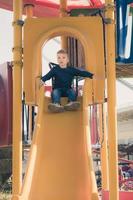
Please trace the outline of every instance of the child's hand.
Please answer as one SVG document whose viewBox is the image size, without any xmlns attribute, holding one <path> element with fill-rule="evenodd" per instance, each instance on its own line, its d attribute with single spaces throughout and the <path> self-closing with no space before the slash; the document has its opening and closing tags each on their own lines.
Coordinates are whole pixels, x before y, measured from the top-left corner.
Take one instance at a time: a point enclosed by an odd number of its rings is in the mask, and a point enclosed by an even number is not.
<svg viewBox="0 0 133 200">
<path fill-rule="evenodd" d="M 97 79 L 96 78 L 96 75 L 94 73 L 93 75 L 93 80 Z"/>
<path fill-rule="evenodd" d="M 91 74 L 90 80 L 91 79 L 93 79 L 94 75 L 95 74 Z"/>
<path fill-rule="evenodd" d="M 39 88 L 41 88 L 44 84 L 44 83 L 41 79 L 39 83 Z"/>
</svg>

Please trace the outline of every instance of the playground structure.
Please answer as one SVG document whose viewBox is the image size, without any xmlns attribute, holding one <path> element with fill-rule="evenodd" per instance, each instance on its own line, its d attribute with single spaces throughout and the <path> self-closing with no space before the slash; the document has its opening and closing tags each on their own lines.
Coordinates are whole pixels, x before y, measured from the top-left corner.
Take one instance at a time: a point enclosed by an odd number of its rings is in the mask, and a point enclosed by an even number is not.
<svg viewBox="0 0 133 200">
<path fill-rule="evenodd" d="M 101 162 L 103 199 L 107 200 L 108 198 L 105 191 L 109 191 L 109 200 L 119 200 L 118 179 L 118 164 L 117 151 L 116 128 L 115 91 L 115 42 L 114 5 L 112 0 L 105 1 L 105 5 L 100 3 L 101 8 L 106 10 L 104 20 L 100 15 L 96 16 L 81 16 L 75 17 L 67 16 L 67 1 L 61 0 L 59 10 L 60 17 L 55 17 L 33 18 L 33 10 L 36 5 L 36 1 L 24 1 L 25 10 L 27 17 L 23 23 L 22 18 L 22 0 L 13 0 L 13 7 L 14 14 L 13 25 L 14 32 L 13 63 L 13 189 L 12 200 L 41 200 L 45 199 L 49 200 L 53 199 L 66 200 L 68 199 L 73 200 L 99 200 L 92 162 L 91 143 L 90 136 L 89 111 L 88 106 L 99 104 L 100 132 L 101 136 L 106 129 L 106 119 L 104 110 L 105 96 L 105 78 L 107 78 L 107 94 L 108 116 L 108 151 L 107 148 L 107 134 L 104 132 L 104 141 L 102 141 L 101 156 Z M 41 73 L 41 48 L 46 42 L 56 36 L 61 36 L 62 42 L 62 46 L 66 48 L 66 37 L 71 36 L 77 38 L 81 43 L 84 49 L 85 57 L 85 65 L 86 69 L 93 72 L 97 78 L 94 80 L 85 80 L 83 88 L 83 96 L 78 98 L 81 103 L 81 109 L 77 112 L 70 112 L 58 114 L 52 114 L 47 112 L 47 106 L 50 99 L 44 96 L 44 90 L 39 88 L 39 79 L 37 78 Z M 38 112 L 28 165 L 24 181 L 22 185 L 22 136 L 21 131 L 22 97 L 22 65 L 23 67 L 23 89 L 25 93 L 25 100 L 28 105 L 38 105 Z M 22 51 L 22 30 L 24 35 L 24 51 Z M 120 193 L 120 200 L 124 199 L 122 195 Z M 105 19 L 104 29 L 102 26 Z M 63 99 L 63 103 L 67 100 Z"/>
</svg>

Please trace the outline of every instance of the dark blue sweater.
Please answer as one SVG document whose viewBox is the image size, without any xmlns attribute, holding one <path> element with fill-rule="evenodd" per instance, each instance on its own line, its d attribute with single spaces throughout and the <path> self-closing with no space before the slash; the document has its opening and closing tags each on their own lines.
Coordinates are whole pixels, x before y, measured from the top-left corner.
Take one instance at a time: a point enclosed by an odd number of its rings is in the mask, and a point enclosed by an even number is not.
<svg viewBox="0 0 133 200">
<path fill-rule="evenodd" d="M 87 77 L 92 79 L 93 78 L 93 74 L 81 68 L 72 67 L 62 68 L 58 65 L 55 66 L 57 67 L 54 67 L 45 75 L 40 79 L 44 82 L 52 78 L 54 78 L 54 89 L 59 88 L 71 88 L 72 82 L 75 76 Z"/>
</svg>

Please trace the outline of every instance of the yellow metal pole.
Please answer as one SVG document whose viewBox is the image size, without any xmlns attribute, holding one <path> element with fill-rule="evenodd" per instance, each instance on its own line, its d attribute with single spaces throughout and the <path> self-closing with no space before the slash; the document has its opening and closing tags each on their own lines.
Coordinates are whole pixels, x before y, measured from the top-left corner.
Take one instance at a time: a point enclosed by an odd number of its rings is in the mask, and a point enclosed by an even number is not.
<svg viewBox="0 0 133 200">
<path fill-rule="evenodd" d="M 33 17 L 33 13 L 34 5 L 32 4 L 25 4 L 24 6 L 27 19 L 28 18 L 32 18 Z M 28 123 L 29 129 L 29 135 L 31 141 L 32 139 L 32 105 L 29 105 L 29 125 Z"/>
<path fill-rule="evenodd" d="M 60 0 L 60 17 L 66 17 L 67 15 L 67 0 Z M 67 50 L 68 46 L 67 37 L 65 36 L 61 36 L 61 46 L 62 48 Z"/>
<path fill-rule="evenodd" d="M 108 24 L 106 26 L 106 43 L 107 57 L 106 61 L 107 65 L 107 88 L 108 108 L 108 134 L 109 154 L 109 199 L 112 200 L 118 200 L 119 198 L 118 185 L 118 159 L 117 140 L 117 128 L 116 109 L 116 80 L 115 51 L 115 31 L 114 12 L 114 0 L 107 0 L 105 1 L 106 5 L 106 20 Z"/>
<path fill-rule="evenodd" d="M 67 0 L 60 0 L 60 17 L 64 17 L 67 16 Z"/>
<path fill-rule="evenodd" d="M 100 155 L 101 153 L 101 163 L 102 179 L 102 189 L 105 190 L 109 190 L 109 186 L 108 173 L 108 156 L 107 143 L 107 139 L 106 122 L 106 114 L 104 104 L 99 104 L 99 128 L 100 136 L 101 150 Z"/>
<path fill-rule="evenodd" d="M 13 184 L 12 186 L 13 190 L 13 194 L 12 199 L 16 199 L 15 200 L 19 199 L 18 194 L 19 196 L 21 188 L 22 182 L 22 119 L 21 121 L 22 115 L 22 28 L 21 24 L 22 14 L 22 0 L 13 0 L 13 9 L 14 13 L 13 20 L 14 42 L 13 53 Z"/>
<path fill-rule="evenodd" d="M 25 4 L 24 6 L 27 19 L 28 18 L 32 18 L 33 16 L 33 11 L 34 5 L 32 4 Z"/>
</svg>

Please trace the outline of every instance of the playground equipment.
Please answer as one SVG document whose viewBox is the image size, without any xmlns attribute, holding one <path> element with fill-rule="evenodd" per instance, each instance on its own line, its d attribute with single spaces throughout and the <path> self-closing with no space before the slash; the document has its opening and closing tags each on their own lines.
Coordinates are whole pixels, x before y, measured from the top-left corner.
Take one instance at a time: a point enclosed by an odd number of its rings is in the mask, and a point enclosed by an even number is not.
<svg viewBox="0 0 133 200">
<path fill-rule="evenodd" d="M 41 117 L 38 118 L 37 126 L 41 126 L 35 132 L 36 139 L 33 144 L 39 148 L 36 154 L 33 149 L 32 151 L 29 164 L 21 197 L 23 199 L 39 199 L 44 198 L 51 199 L 53 195 L 50 191 L 55 191 L 55 198 L 60 199 L 73 199 L 77 197 L 83 199 L 98 199 L 98 194 L 96 188 L 96 184 L 91 162 L 91 150 L 89 148 L 90 156 L 88 156 L 89 166 L 89 170 L 87 170 L 87 151 L 84 137 L 87 133 L 86 127 L 89 122 L 87 122 L 87 105 L 104 101 L 104 62 L 103 45 L 102 20 L 98 17 L 86 19 L 85 17 L 75 18 L 66 17 L 64 18 L 54 18 L 38 19 L 30 18 L 26 19 L 24 27 L 24 83 L 25 99 L 27 103 L 39 104 L 40 113 Z M 91 87 L 91 81 L 85 81 L 83 101 L 81 101 L 84 109 L 76 113 L 64 113 L 61 115 L 57 115 L 49 114 L 47 110 L 47 102 L 43 94 L 41 98 L 38 89 L 36 77 L 40 76 L 41 68 L 40 70 L 41 62 L 41 48 L 46 41 L 60 33 L 60 34 L 65 36 L 68 34 L 77 37 L 81 42 L 85 50 L 85 62 L 89 70 L 94 72 L 100 79 L 98 83 L 97 79 L 93 84 L 94 88 Z M 40 176 L 37 172 L 40 164 L 40 160 L 42 160 L 42 156 L 44 156 L 44 164 L 41 165 Z M 42 142 L 44 143 L 46 137 L 46 141 L 49 145 L 43 146 Z M 82 151 L 82 162 L 78 157 Z M 99 32 L 96 32 L 95 23 L 99 28 Z M 103 49 L 101 55 L 99 55 L 99 48 Z M 60 138 L 57 142 L 54 138 L 54 133 L 56 138 Z M 52 152 L 50 160 L 48 151 Z M 38 103 L 38 96 L 41 100 L 41 104 Z M 30 27 L 32 35 L 28 32 Z M 34 183 L 37 183 L 40 182 L 39 187 Z M 76 126 L 77 122 L 81 126 Z M 95 37 L 95 41 L 93 44 L 92 42 Z M 76 166 L 78 166 L 77 170 L 75 171 Z M 28 75 L 32 72 L 32 76 Z M 52 126 L 48 126 L 51 122 Z M 32 177 L 32 181 L 28 178 Z M 71 163 L 70 167 L 67 165 Z M 73 140 L 71 139 L 73 134 Z M 56 156 L 53 156 L 53 152 Z M 63 169 L 61 174 L 61 168 Z M 53 139 L 51 138 L 53 134 Z M 34 161 L 35 163 L 30 163 Z M 34 192 L 36 187 L 36 192 Z M 71 151 L 67 149 L 71 149 Z M 46 168 L 46 170 L 42 170 Z M 38 179 L 38 181 L 34 180 Z"/>
<path fill-rule="evenodd" d="M 119 200 L 118 183 L 117 156 L 116 123 L 115 98 L 115 66 L 114 7 L 113 1 L 109 0 L 105 2 L 106 11 L 104 21 L 100 16 L 86 17 L 82 16 L 74 17 L 66 17 L 67 13 L 67 5 L 65 0 L 61 0 L 59 4 L 55 5 L 57 9 L 52 15 L 57 16 L 57 11 L 59 7 L 61 17 L 47 18 L 33 18 L 33 9 L 34 5 L 39 5 L 36 0 L 24 1 L 27 18 L 23 24 L 22 17 L 22 0 L 13 0 L 14 17 L 13 22 L 14 35 L 13 60 L 13 191 L 12 200 L 41 200 L 45 199 L 50 200 L 54 199 L 63 200 L 82 200 L 99 200 L 92 163 L 91 146 L 90 137 L 89 122 L 88 118 L 89 114 L 88 106 L 94 104 L 99 104 L 100 128 L 102 134 L 105 129 L 106 124 L 105 119 L 101 113 L 105 115 L 104 108 L 105 97 L 104 94 L 105 87 L 104 83 L 105 77 L 105 65 L 106 63 L 107 91 L 108 119 L 108 132 L 109 160 L 107 153 L 107 141 L 105 136 L 102 144 L 101 155 L 102 167 L 103 191 L 109 190 L 109 200 Z M 47 106 L 49 99 L 45 97 L 43 89 L 39 89 L 39 81 L 37 78 L 41 73 L 41 48 L 48 40 L 56 36 L 61 36 L 63 47 L 65 44 L 66 36 L 73 36 L 79 39 L 83 46 L 85 54 L 85 64 L 86 68 L 94 73 L 98 77 L 94 80 L 86 80 L 83 89 L 83 97 L 79 99 L 81 103 L 81 109 L 77 112 L 54 114 L 48 113 Z M 38 113 L 32 146 L 26 174 L 22 185 L 22 147 L 21 124 L 21 118 L 22 108 L 21 104 L 22 88 L 22 64 L 24 68 L 23 79 L 26 104 L 27 103 L 31 105 L 35 104 L 38 105 Z M 24 62 L 22 62 L 22 56 L 23 52 L 22 45 L 22 30 L 24 30 Z M 106 32 L 105 36 L 106 48 L 106 55 L 104 50 L 103 21 Z M 49 0 L 46 5 L 49 7 L 48 13 L 51 13 Z M 103 8 L 103 3 L 98 6 Z"/>
</svg>

